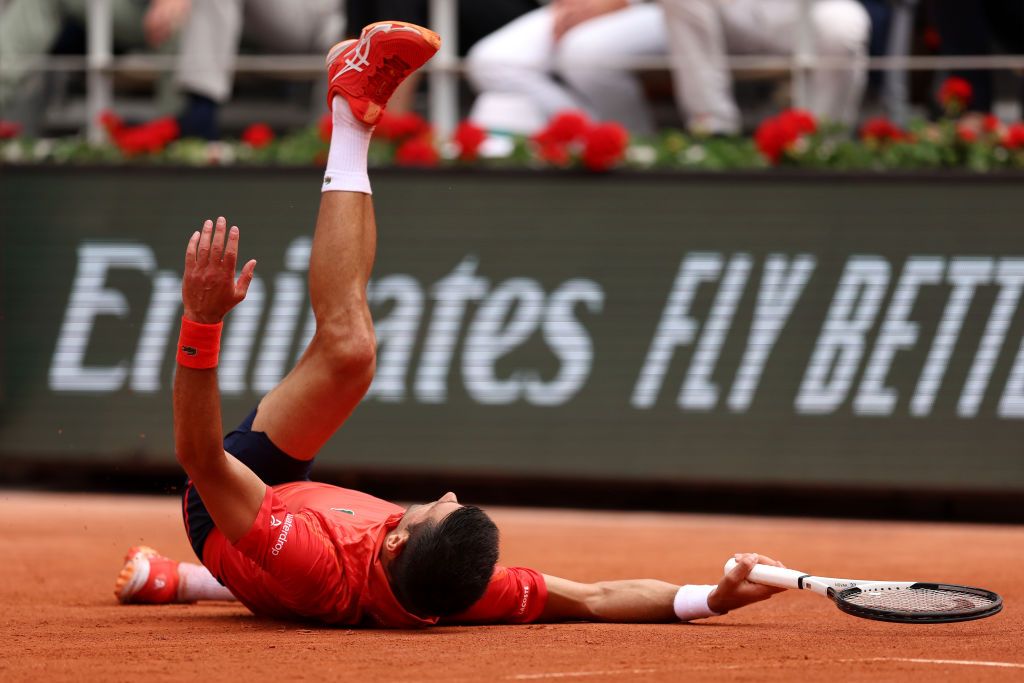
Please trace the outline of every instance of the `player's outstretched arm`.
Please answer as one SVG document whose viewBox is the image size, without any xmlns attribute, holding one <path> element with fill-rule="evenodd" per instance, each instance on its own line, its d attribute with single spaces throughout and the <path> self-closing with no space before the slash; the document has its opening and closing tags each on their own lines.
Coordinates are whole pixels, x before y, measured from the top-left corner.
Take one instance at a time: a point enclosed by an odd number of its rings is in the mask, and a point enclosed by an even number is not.
<svg viewBox="0 0 1024 683">
<path fill-rule="evenodd" d="M 540 620 L 549 622 L 566 621 L 586 621 L 636 623 L 669 622 L 724 613 L 768 598 L 782 590 L 747 581 L 747 576 L 757 563 L 784 566 L 771 558 L 753 553 L 735 555 L 738 563 L 734 569 L 723 576 L 718 585 L 707 593 L 706 603 L 693 612 L 687 596 L 679 600 L 681 586 L 661 581 L 645 579 L 582 583 L 545 575 L 548 599 Z M 703 596 L 698 587 L 695 595 Z M 705 613 L 701 613 L 700 608 L 706 608 Z"/>
<path fill-rule="evenodd" d="M 187 246 L 182 291 L 184 310 L 183 330 L 173 394 L 175 445 L 177 458 L 196 487 L 218 529 L 233 543 L 248 531 L 256 517 L 265 495 L 266 487 L 256 474 L 223 450 L 220 401 L 216 372 L 216 349 L 203 348 L 202 342 L 215 333 L 219 341 L 219 327 L 225 315 L 245 297 L 256 263 L 253 259 L 246 263 L 237 281 L 234 276 L 239 244 L 239 230 L 234 226 L 227 230 L 225 218 L 221 217 L 216 222 L 206 221 L 201 232 L 194 233 Z"/>
</svg>

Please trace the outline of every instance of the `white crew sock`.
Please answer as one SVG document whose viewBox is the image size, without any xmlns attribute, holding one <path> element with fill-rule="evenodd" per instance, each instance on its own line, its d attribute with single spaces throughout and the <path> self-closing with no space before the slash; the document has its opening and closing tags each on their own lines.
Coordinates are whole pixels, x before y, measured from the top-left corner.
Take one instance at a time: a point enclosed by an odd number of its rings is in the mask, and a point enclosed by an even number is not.
<svg viewBox="0 0 1024 683">
<path fill-rule="evenodd" d="M 206 567 L 181 561 L 178 566 L 179 579 L 178 596 L 179 602 L 194 602 L 200 600 L 223 600 L 232 601 L 236 599 L 232 593 L 215 579 Z"/>
<path fill-rule="evenodd" d="M 347 101 L 338 95 L 333 98 L 332 114 L 333 128 L 322 191 L 348 191 L 372 194 L 367 171 L 367 155 L 373 128 L 356 119 L 352 113 Z"/>
</svg>

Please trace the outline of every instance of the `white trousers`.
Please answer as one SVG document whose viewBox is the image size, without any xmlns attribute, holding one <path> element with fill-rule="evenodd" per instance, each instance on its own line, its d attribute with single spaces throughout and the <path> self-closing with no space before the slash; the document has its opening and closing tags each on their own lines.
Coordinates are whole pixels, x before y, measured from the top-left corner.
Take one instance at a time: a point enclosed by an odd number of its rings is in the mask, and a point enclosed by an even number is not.
<svg viewBox="0 0 1024 683">
<path fill-rule="evenodd" d="M 691 130 L 715 133 L 735 133 L 740 130 L 741 118 L 732 93 L 731 75 L 727 65 L 726 54 L 766 54 L 789 55 L 797 48 L 800 0 L 659 0 L 665 11 L 677 100 Z M 811 72 L 809 108 L 817 117 L 850 125 L 856 120 L 866 80 L 865 60 L 870 29 L 870 18 L 857 0 L 816 0 L 811 7 L 812 49 L 816 55 L 853 57 L 856 61 L 848 68 L 819 68 Z"/>
<path fill-rule="evenodd" d="M 466 67 L 469 80 L 481 95 L 492 93 L 515 94 L 528 98 L 545 120 L 563 109 L 582 109 L 595 119 L 618 121 L 637 134 L 652 133 L 653 124 L 641 87 L 630 70 L 611 67 L 617 57 L 661 55 L 667 50 L 667 37 L 661 7 L 652 3 L 636 5 L 592 19 L 573 28 L 556 43 L 553 37 L 553 13 L 549 7 L 543 7 L 523 15 L 477 43 L 468 53 Z M 494 129 L 483 111 L 475 110 L 471 116 L 478 125 Z M 587 62 L 599 62 L 600 66 L 587 66 Z M 530 134 L 536 130 L 518 130 Z"/>
<path fill-rule="evenodd" d="M 341 39 L 344 24 L 339 0 L 193 0 L 189 19 L 182 33 L 176 81 L 184 90 L 208 97 L 218 102 L 225 102 L 231 94 L 235 62 L 242 40 L 273 53 L 307 53 L 324 52 Z"/>
</svg>

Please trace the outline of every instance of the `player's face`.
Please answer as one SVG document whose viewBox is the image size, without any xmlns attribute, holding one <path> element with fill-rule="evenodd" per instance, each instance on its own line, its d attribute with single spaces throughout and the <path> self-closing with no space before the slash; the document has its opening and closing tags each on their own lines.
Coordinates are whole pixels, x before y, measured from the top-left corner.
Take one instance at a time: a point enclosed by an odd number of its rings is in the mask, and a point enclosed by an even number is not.
<svg viewBox="0 0 1024 683">
<path fill-rule="evenodd" d="M 433 502 L 413 505 L 408 508 L 398 529 L 406 528 L 426 521 L 441 522 L 448 514 L 461 507 L 455 494 L 450 491 Z"/>
</svg>

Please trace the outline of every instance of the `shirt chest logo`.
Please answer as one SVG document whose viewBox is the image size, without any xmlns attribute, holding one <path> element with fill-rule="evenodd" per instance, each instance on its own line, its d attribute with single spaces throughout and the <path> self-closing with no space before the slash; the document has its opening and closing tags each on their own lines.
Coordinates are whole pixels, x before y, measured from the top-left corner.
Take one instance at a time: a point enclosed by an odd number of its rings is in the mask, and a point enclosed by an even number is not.
<svg viewBox="0 0 1024 683">
<path fill-rule="evenodd" d="M 355 516 L 355 512 L 353 510 L 345 508 L 341 508 L 331 507 L 330 510 L 345 514 L 352 515 L 350 516 Z"/>
</svg>

